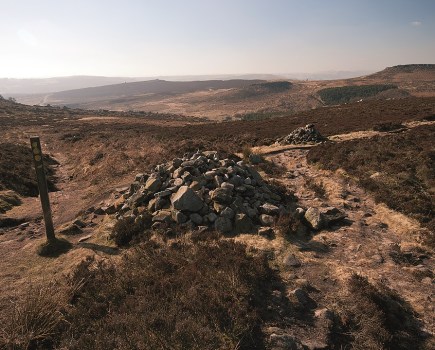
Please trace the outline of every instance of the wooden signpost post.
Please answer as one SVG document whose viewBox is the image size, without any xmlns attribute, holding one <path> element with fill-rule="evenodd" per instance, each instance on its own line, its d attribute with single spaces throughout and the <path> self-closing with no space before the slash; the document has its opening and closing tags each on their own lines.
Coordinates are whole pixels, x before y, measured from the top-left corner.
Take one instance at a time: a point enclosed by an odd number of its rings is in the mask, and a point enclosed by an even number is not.
<svg viewBox="0 0 435 350">
<path fill-rule="evenodd" d="M 32 150 L 37 179 L 39 191 L 46 231 L 47 241 L 50 242 L 55 242 L 56 240 L 52 218 L 52 216 L 49 199 L 47 184 L 43 162 L 43 158 L 40 141 L 39 137 L 31 137 L 30 139 Z"/>
</svg>

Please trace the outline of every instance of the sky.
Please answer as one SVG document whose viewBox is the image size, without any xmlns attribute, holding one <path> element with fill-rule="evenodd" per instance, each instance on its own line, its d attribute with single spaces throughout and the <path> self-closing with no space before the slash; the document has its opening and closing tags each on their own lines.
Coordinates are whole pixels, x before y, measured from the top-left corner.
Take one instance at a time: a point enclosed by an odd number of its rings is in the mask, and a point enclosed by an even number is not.
<svg viewBox="0 0 435 350">
<path fill-rule="evenodd" d="M 177 75 L 311 73 L 333 71 L 374 71 L 398 64 L 419 63 L 435 63 L 435 0 L 178 0 L 0 0 L 0 78 L 19 78 L 88 75 L 135 77 Z"/>
</svg>

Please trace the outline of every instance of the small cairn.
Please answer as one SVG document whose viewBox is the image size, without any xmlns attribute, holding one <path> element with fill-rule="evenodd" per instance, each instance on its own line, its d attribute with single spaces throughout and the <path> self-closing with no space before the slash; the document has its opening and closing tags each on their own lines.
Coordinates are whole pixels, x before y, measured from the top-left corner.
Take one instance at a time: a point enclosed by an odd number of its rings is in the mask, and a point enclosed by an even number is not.
<svg viewBox="0 0 435 350">
<path fill-rule="evenodd" d="M 280 145 L 299 144 L 314 143 L 324 142 L 327 139 L 321 135 L 315 128 L 314 124 L 308 124 L 304 127 L 301 127 L 296 129 L 286 136 L 278 139 L 277 142 Z"/>
</svg>

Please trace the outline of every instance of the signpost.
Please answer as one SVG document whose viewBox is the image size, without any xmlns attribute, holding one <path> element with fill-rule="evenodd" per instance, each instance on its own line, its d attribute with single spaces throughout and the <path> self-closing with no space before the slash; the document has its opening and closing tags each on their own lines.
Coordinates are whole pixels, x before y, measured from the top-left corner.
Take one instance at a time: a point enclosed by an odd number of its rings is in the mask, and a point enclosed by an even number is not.
<svg viewBox="0 0 435 350">
<path fill-rule="evenodd" d="M 43 162 L 43 158 L 40 141 L 39 137 L 31 137 L 30 139 L 32 150 L 37 179 L 40 197 L 43 213 L 45 224 L 47 240 L 49 242 L 55 242 L 56 240 L 52 218 L 47 185 L 44 166 Z"/>
</svg>

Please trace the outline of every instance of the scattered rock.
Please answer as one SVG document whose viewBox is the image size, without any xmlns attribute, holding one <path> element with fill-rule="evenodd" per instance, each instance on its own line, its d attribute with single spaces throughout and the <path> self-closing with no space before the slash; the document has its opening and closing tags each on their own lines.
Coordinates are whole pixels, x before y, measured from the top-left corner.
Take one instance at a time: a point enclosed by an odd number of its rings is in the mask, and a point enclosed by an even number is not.
<svg viewBox="0 0 435 350">
<path fill-rule="evenodd" d="M 294 254 L 290 253 L 283 258 L 283 265 L 287 267 L 299 267 L 303 264 L 301 262 Z"/>
<path fill-rule="evenodd" d="M 59 231 L 59 233 L 66 235 L 74 235 L 79 234 L 83 232 L 81 228 L 75 224 L 70 224 Z"/>
<path fill-rule="evenodd" d="M 317 303 L 309 296 L 307 292 L 300 288 L 294 289 L 291 293 L 303 307 L 311 309 L 317 307 Z"/>
<path fill-rule="evenodd" d="M 304 217 L 311 228 L 315 230 L 319 230 L 325 227 L 329 227 L 334 224 L 339 222 L 346 218 L 346 214 L 334 207 L 318 208 L 311 207 L 305 212 Z"/>
<path fill-rule="evenodd" d="M 81 237 L 78 241 L 79 243 L 89 240 L 92 236 L 92 234 L 88 234 L 90 235 L 87 235 L 83 237 Z"/>
<path fill-rule="evenodd" d="M 85 228 L 86 227 L 86 223 L 85 223 L 81 220 L 80 219 L 76 219 L 73 223 L 75 225 L 81 228 Z"/>
<path fill-rule="evenodd" d="M 305 212 L 304 217 L 305 219 L 311 228 L 315 230 L 320 230 L 322 227 L 323 223 L 321 214 L 319 209 L 311 207 Z"/>
</svg>

